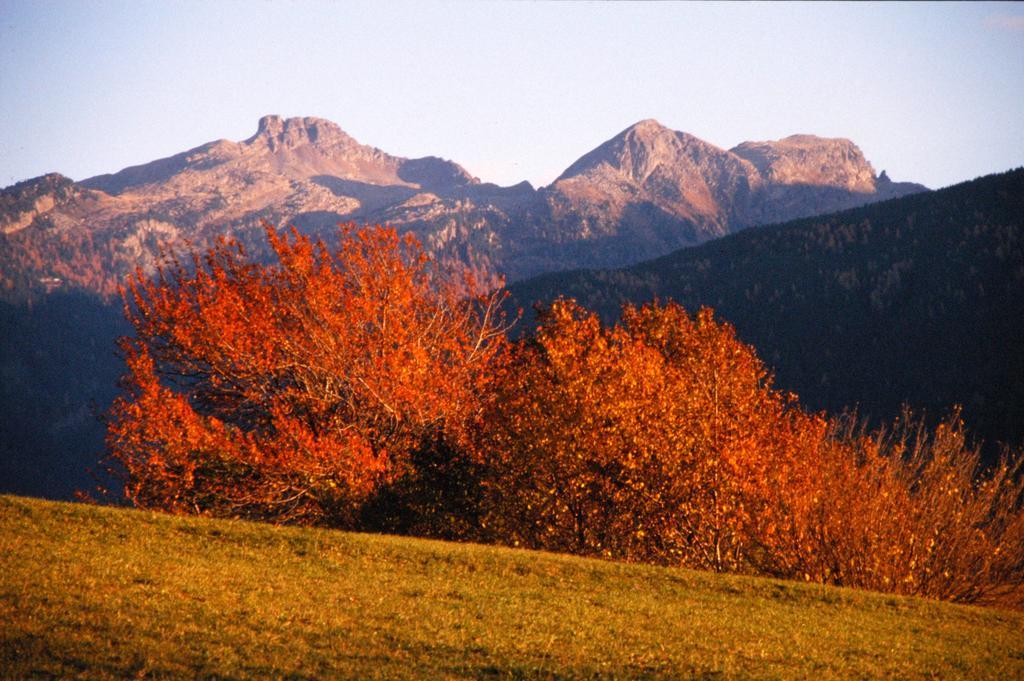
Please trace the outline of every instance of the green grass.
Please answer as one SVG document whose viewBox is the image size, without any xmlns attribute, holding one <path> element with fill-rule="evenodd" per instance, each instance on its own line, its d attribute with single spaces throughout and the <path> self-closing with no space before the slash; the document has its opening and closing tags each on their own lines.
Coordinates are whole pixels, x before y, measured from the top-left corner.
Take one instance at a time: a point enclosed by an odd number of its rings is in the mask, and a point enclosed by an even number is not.
<svg viewBox="0 0 1024 681">
<path fill-rule="evenodd" d="M 161 515 L 135 511 L 0 496 L 0 674 L 6 678 L 552 678 L 919 677 L 1024 678 L 1024 614 L 794 583 L 615 563 L 500 548 Z"/>
</svg>

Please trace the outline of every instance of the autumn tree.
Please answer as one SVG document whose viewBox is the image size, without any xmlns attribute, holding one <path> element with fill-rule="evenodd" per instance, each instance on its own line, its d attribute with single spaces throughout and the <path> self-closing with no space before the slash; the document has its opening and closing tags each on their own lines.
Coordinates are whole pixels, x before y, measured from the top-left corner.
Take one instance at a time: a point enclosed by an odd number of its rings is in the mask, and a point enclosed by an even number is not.
<svg viewBox="0 0 1024 681">
<path fill-rule="evenodd" d="M 136 333 L 120 342 L 128 367 L 124 394 L 111 406 L 107 440 L 110 458 L 124 478 L 126 498 L 139 506 L 182 512 L 352 526 L 364 501 L 411 473 L 414 452 L 441 442 L 459 448 L 488 378 L 488 364 L 502 346 L 504 334 L 496 295 L 466 297 L 474 281 L 434 266 L 415 239 L 382 227 L 342 228 L 337 249 L 293 231 L 280 235 L 269 225 L 265 228 L 276 260 L 268 264 L 251 260 L 240 243 L 224 240 L 187 263 L 171 259 L 151 281 L 139 271 L 123 292 L 126 313 Z"/>
<path fill-rule="evenodd" d="M 504 368 L 497 393 L 481 426 L 481 452 L 488 462 L 488 533 L 501 541 L 544 549 L 723 570 L 746 569 L 776 538 L 785 509 L 775 502 L 777 486 L 800 484 L 799 457 L 803 448 L 820 440 L 824 423 L 799 411 L 789 398 L 771 389 L 770 376 L 750 348 L 737 340 L 731 327 L 715 320 L 709 309 L 692 317 L 675 304 L 626 307 L 621 324 L 609 328 L 573 302 L 561 300 L 542 313 L 536 337 L 521 343 Z"/>
</svg>

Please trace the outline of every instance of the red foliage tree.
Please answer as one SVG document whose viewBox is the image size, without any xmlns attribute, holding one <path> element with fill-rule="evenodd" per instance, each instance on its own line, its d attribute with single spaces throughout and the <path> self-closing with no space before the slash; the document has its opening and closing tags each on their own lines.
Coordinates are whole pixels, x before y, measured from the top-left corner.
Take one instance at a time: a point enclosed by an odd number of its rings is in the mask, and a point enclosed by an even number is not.
<svg viewBox="0 0 1024 681">
<path fill-rule="evenodd" d="M 138 272 L 123 293 L 136 336 L 120 341 L 128 366 L 124 394 L 111 406 L 107 442 L 111 458 L 124 476 L 126 497 L 137 505 L 173 511 L 352 526 L 360 504 L 383 487 L 410 473 L 410 452 L 430 441 L 461 442 L 489 374 L 485 369 L 505 339 L 495 296 L 465 297 L 474 281 L 438 271 L 411 235 L 401 239 L 392 228 L 342 228 L 340 246 L 334 250 L 295 232 L 282 237 L 267 225 L 267 234 L 277 261 L 273 265 L 251 262 L 240 244 L 223 240 L 202 257 L 194 255 L 191 268 L 173 260 L 151 281 Z"/>
</svg>

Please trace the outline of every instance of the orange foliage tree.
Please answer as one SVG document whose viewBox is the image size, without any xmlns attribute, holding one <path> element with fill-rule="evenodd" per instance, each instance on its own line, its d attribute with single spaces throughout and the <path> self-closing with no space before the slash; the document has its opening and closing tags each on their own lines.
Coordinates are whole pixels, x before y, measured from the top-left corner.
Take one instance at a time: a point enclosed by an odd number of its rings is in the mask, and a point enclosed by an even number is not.
<svg viewBox="0 0 1024 681">
<path fill-rule="evenodd" d="M 522 342 L 503 368 L 499 387 L 480 425 L 479 447 L 487 469 L 483 485 L 488 491 L 485 535 L 504 542 L 545 549 L 724 570 L 747 569 L 777 542 L 787 508 L 779 503 L 778 488 L 802 484 L 804 473 L 798 462 L 805 448 L 819 443 L 825 423 L 798 410 L 788 397 L 771 389 L 770 378 L 750 347 L 738 342 L 731 327 L 715 320 L 710 310 L 702 310 L 693 319 L 676 304 L 625 308 L 623 322 L 609 329 L 573 302 L 562 300 L 544 312 L 535 338 Z"/>
<path fill-rule="evenodd" d="M 488 376 L 486 368 L 505 338 L 495 295 L 466 297 L 473 280 L 438 270 L 415 239 L 384 228 L 342 228 L 340 246 L 334 250 L 293 231 L 282 236 L 267 224 L 266 229 L 277 262 L 269 265 L 251 261 L 239 243 L 223 240 L 203 256 L 193 255 L 191 267 L 172 259 L 153 281 L 136 272 L 123 294 L 135 335 L 120 342 L 128 364 L 124 394 L 114 402 L 109 415 L 107 442 L 111 460 L 124 477 L 126 497 L 136 505 L 172 511 L 354 526 L 360 505 L 388 485 L 410 474 L 413 453 L 436 442 L 460 443 Z"/>
</svg>

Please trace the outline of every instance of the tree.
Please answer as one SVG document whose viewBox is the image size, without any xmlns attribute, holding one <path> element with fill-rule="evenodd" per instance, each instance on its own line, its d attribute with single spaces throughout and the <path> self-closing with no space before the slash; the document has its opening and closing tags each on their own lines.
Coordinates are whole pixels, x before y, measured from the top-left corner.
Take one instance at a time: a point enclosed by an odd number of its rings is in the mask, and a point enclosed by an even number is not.
<svg viewBox="0 0 1024 681">
<path fill-rule="evenodd" d="M 739 342 L 730 326 L 716 321 L 709 309 L 701 310 L 694 319 L 676 304 L 625 308 L 623 323 L 607 330 L 596 317 L 571 301 L 559 300 L 542 313 L 536 338 L 519 344 L 502 371 L 498 393 L 480 426 L 482 458 L 486 458 L 490 537 L 509 543 L 611 557 L 726 570 L 746 569 L 779 533 L 781 508 L 774 498 L 779 485 L 800 484 L 799 458 L 804 447 L 820 438 L 824 423 L 801 412 L 789 398 L 772 390 L 767 372 L 749 347 Z"/>
<path fill-rule="evenodd" d="M 393 229 L 344 227 L 335 251 L 294 231 L 283 236 L 265 224 L 276 263 L 251 262 L 241 244 L 222 239 L 202 257 L 193 253 L 190 267 L 172 258 L 152 281 L 138 271 L 122 294 L 135 337 L 120 340 L 128 366 L 123 392 L 110 409 L 107 442 L 111 460 L 124 476 L 126 497 L 139 506 L 184 512 L 354 526 L 361 503 L 388 485 L 411 474 L 411 453 L 433 442 L 461 443 L 489 375 L 487 367 L 504 343 L 498 295 L 464 295 L 476 288 L 472 278 L 436 268 L 411 234 L 401 239 Z"/>
</svg>

